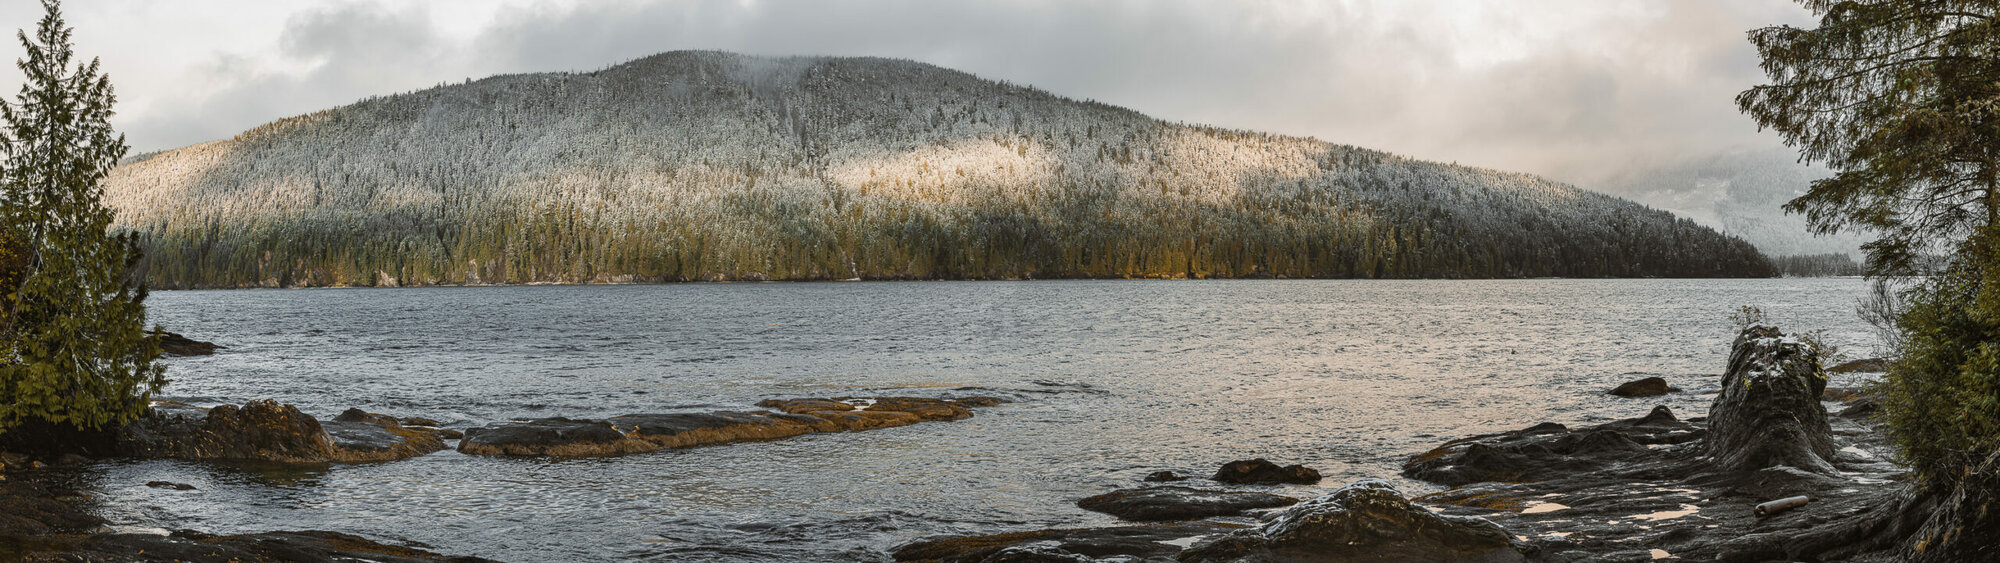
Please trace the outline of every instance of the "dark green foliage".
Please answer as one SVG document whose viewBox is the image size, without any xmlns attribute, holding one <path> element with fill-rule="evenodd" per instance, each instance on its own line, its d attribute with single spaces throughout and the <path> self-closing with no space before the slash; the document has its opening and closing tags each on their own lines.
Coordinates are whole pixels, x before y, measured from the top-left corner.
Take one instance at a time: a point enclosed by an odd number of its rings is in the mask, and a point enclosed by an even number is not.
<svg viewBox="0 0 2000 563">
<path fill-rule="evenodd" d="M 31 421 L 90 430 L 129 420 L 143 411 L 150 398 L 165 382 L 158 338 L 145 328 L 144 287 L 132 272 L 140 256 L 135 236 L 109 234 L 113 212 L 102 204 L 100 182 L 127 149 L 108 124 L 114 98 L 109 80 L 99 73 L 96 60 L 73 67 L 69 32 L 54 1 L 49 1 L 35 37 L 19 34 L 27 56 L 18 65 L 27 76 L 17 103 L 0 105 L 5 142 L 0 144 L 0 213 L 12 251 L 26 254 L 11 259 L 5 276 L 16 283 L 0 302 L 5 331 L 0 333 L 0 430 Z"/>
<path fill-rule="evenodd" d="M 107 183 L 124 226 L 147 236 L 153 283 L 165 287 L 204 287 L 865 278 L 1269 277 L 1384 278 L 1656 276 L 1663 277 L 1770 276 L 1775 271 L 1751 245 L 1661 211 L 1527 175 L 1438 164 L 1308 139 L 1167 123 L 1103 104 L 1081 102 L 908 61 L 835 58 L 763 58 L 711 52 L 673 52 L 595 72 L 505 76 L 379 98 L 270 124 L 227 140 L 146 156 L 122 166 Z"/>
<path fill-rule="evenodd" d="M 1981 234 L 1970 240 L 1946 268 L 1904 293 L 1903 309 L 1897 321 L 1901 331 L 1900 361 L 1894 363 L 1882 386 L 1887 396 L 1884 412 L 1902 453 L 1925 483 L 1951 483 L 1972 466 L 2000 448 L 2000 242 L 1991 234 Z"/>
</svg>

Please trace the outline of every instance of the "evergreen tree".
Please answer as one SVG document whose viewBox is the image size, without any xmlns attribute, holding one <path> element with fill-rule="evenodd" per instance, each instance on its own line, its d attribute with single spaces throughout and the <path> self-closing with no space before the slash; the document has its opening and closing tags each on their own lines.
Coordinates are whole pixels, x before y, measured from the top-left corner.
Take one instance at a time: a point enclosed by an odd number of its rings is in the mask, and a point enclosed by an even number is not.
<svg viewBox="0 0 2000 563">
<path fill-rule="evenodd" d="M 1740 94 L 1738 106 L 1764 126 L 1775 129 L 1810 162 L 1823 163 L 1838 172 L 1786 205 L 1824 233 L 1857 226 L 1875 231 L 1881 238 L 1867 244 L 1869 273 L 1881 281 L 1919 275 L 1899 296 L 1905 305 L 1894 318 L 1897 359 L 1884 382 L 1889 399 L 1883 404 L 1891 435 L 1925 486 L 1949 491 L 1967 471 L 2000 448 L 2000 177 L 2000 14 L 2000 2 L 1959 0 L 1801 0 L 1822 19 L 1818 28 L 1771 27 L 1750 32 L 1772 82 Z M 1943 253 L 1948 260 L 1922 260 Z"/>
<path fill-rule="evenodd" d="M 72 66 L 71 34 L 55 1 L 48 0 L 35 36 L 16 33 L 27 54 L 17 65 L 26 75 L 17 101 L 0 105 L 0 216 L 12 247 L 22 254 L 6 277 L 14 282 L 0 303 L 0 404 L 0 431 L 32 420 L 89 430 L 129 420 L 145 410 L 151 395 L 165 384 L 158 333 L 144 328 L 146 290 L 134 270 L 141 256 L 135 236 L 110 234 L 113 212 L 102 203 L 101 181 L 127 150 L 123 137 L 114 133 L 108 122 L 115 97 L 107 77 L 99 73 L 97 60 Z"/>
</svg>

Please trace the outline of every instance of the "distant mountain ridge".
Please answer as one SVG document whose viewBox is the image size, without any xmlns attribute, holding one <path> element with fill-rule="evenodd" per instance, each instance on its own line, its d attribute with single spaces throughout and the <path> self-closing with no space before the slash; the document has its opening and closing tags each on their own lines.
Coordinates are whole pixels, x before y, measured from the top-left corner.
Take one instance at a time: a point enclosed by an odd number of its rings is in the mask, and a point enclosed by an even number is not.
<svg viewBox="0 0 2000 563">
<path fill-rule="evenodd" d="M 107 202 L 150 244 L 150 274 L 157 287 L 210 287 L 871 278 L 1769 276 L 1771 264 L 1749 244 L 1656 209 L 1527 175 L 1426 162 L 1322 141 L 1163 122 L 1120 107 L 1079 101 L 920 63 L 877 58 L 767 57 L 684 51 L 656 55 L 595 72 L 507 75 L 384 97 L 269 123 L 229 139 L 135 157 L 106 179 Z"/>
</svg>

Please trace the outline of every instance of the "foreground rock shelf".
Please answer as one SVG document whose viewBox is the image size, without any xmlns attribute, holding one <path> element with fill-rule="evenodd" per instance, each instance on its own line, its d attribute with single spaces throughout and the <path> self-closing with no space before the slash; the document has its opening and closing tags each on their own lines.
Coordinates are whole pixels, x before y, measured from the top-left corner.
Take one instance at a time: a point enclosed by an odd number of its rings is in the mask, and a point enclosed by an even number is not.
<svg viewBox="0 0 2000 563">
<path fill-rule="evenodd" d="M 766 400 L 756 406 L 774 410 L 622 415 L 601 420 L 554 417 L 494 424 L 466 430 L 458 448 L 461 453 L 480 455 L 552 456 L 567 457 L 625 455 L 659 450 L 779 439 L 814 433 L 858 431 L 905 426 L 921 422 L 957 420 L 972 417 L 971 407 L 994 406 L 1004 401 L 990 397 L 939 399 L 904 397 Z"/>
<path fill-rule="evenodd" d="M 115 454 L 132 457 L 201 460 L 267 461 L 286 463 L 361 463 L 389 461 L 428 454 L 445 449 L 444 438 L 450 432 L 435 427 L 404 426 L 399 419 L 352 409 L 325 423 L 288 405 L 264 399 L 243 404 L 201 408 L 178 403 L 160 403 L 150 408 L 146 415 L 117 429 L 113 436 Z"/>
</svg>

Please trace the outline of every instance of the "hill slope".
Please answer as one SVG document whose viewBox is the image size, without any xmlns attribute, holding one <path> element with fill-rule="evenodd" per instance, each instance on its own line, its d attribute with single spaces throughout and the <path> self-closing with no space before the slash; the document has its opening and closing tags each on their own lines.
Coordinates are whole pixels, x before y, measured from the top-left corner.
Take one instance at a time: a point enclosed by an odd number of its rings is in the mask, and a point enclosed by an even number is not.
<svg viewBox="0 0 2000 563">
<path fill-rule="evenodd" d="M 1104 277 L 1245 277 L 1765 276 L 1770 264 L 1748 244 L 1655 209 L 1526 175 L 1432 163 L 1307 139 L 1171 124 L 1102 103 L 1081 102 L 915 62 L 856 58 L 764 58 L 712 52 L 672 52 L 589 73 L 511 75 L 378 98 L 269 124 L 228 139 L 134 158 L 106 180 L 107 198 L 126 227 L 146 234 L 155 284 L 167 287 L 729 279 Z"/>
</svg>

